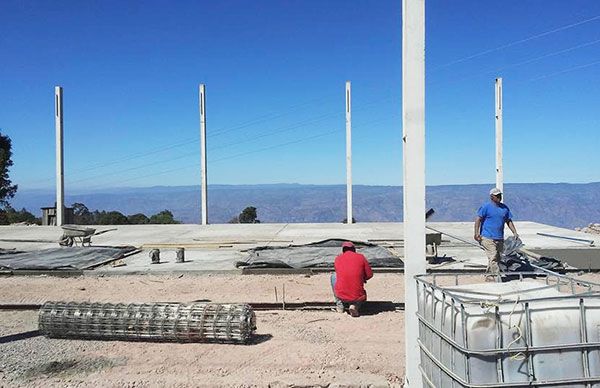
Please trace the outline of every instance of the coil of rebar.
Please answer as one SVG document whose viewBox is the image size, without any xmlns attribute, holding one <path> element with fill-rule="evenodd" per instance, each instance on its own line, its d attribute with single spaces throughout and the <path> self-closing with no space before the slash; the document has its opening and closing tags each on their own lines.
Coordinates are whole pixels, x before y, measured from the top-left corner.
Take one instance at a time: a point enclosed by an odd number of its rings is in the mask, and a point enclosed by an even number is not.
<svg viewBox="0 0 600 388">
<path fill-rule="evenodd" d="M 58 302 L 47 302 L 41 307 L 38 320 L 40 333 L 50 338 L 70 338 L 116 340 L 187 342 L 205 342 L 248 343 L 253 335 L 256 328 L 255 313 L 249 305 L 245 304 L 193 303 L 153 303 L 145 304 Z"/>
</svg>

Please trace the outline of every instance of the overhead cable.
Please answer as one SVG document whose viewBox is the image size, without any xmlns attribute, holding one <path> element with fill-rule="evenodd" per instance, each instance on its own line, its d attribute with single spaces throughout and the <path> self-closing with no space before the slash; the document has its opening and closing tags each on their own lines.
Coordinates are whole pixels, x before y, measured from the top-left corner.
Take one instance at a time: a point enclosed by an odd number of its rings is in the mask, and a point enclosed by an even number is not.
<svg viewBox="0 0 600 388">
<path fill-rule="evenodd" d="M 444 64 L 432 67 L 432 70 L 436 70 L 473 59 L 482 56 L 514 46 L 533 40 L 559 32 L 595 21 L 600 20 L 600 15 L 599 15 L 569 24 L 547 31 L 540 33 L 521 39 L 493 48 L 485 50 L 448 62 Z"/>
</svg>

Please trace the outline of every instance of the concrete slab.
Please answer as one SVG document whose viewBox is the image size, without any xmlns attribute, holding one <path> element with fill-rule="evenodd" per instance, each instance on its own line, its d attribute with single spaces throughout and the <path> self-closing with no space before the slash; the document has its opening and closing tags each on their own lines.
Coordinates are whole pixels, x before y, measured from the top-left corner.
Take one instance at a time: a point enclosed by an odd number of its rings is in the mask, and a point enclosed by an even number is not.
<svg viewBox="0 0 600 388">
<path fill-rule="evenodd" d="M 131 245 L 145 249 L 141 253 L 125 258 L 126 266 L 113 268 L 106 266 L 94 271 L 110 274 L 174 272 L 197 271 L 237 271 L 233 264 L 243 257 L 242 250 L 263 245 L 277 245 L 302 244 L 332 238 L 367 241 L 374 240 L 389 246 L 403 257 L 403 223 L 363 223 L 351 224 L 331 223 L 326 224 L 231 224 L 197 225 L 186 224 L 174 225 L 141 225 L 93 226 L 99 231 L 116 228 L 116 230 L 92 237 L 92 245 Z M 62 233 L 61 227 L 43 226 L 0 226 L 0 249 L 37 250 L 55 247 Z M 534 249 L 582 249 L 582 243 L 537 235 L 538 232 L 585 239 L 591 239 L 589 234 L 532 222 L 517 222 L 516 227 L 527 248 Z M 447 263 L 431 267 L 454 269 L 486 266 L 487 260 L 483 252 L 477 248 L 444 235 L 442 244 L 438 251 L 440 256 L 447 255 L 456 259 L 457 263 Z M 426 225 L 473 243 L 473 222 L 432 222 Z M 147 251 L 152 247 L 160 247 L 163 264 L 151 265 Z M 178 246 L 186 247 L 186 263 L 175 263 L 175 251 Z"/>
</svg>

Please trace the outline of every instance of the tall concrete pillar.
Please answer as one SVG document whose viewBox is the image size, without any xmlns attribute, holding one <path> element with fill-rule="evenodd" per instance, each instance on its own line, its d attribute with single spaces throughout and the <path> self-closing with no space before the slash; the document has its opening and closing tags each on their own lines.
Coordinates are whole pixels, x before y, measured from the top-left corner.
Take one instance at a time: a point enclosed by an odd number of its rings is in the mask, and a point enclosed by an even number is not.
<svg viewBox="0 0 600 388">
<path fill-rule="evenodd" d="M 502 118 L 503 101 L 502 78 L 496 78 L 495 83 L 495 118 L 496 140 L 496 187 L 504 193 L 503 184 L 504 183 L 503 178 L 503 116 Z"/>
<path fill-rule="evenodd" d="M 206 111 L 205 88 L 205 84 L 200 84 L 199 89 L 199 99 L 200 121 L 200 134 L 201 156 L 201 225 L 208 225 L 207 202 L 207 160 L 206 137 Z"/>
<path fill-rule="evenodd" d="M 402 19 L 403 24 L 402 35 L 402 105 L 403 127 L 403 199 L 404 221 L 405 303 L 405 387 L 423 387 L 421 374 L 419 370 L 420 351 L 418 346 L 417 287 L 413 276 L 426 273 L 425 212 L 425 0 L 403 0 Z"/>
<path fill-rule="evenodd" d="M 345 114 L 346 118 L 346 168 L 347 202 L 347 223 L 352 224 L 353 215 L 352 192 L 352 156 L 351 133 L 352 129 L 351 120 L 351 85 L 350 81 L 346 81 L 345 95 L 346 97 L 346 110 Z"/>
<path fill-rule="evenodd" d="M 55 86 L 55 120 L 56 142 L 56 225 L 59 226 L 63 225 L 64 221 L 64 172 L 63 149 L 63 89 L 59 86 Z"/>
</svg>

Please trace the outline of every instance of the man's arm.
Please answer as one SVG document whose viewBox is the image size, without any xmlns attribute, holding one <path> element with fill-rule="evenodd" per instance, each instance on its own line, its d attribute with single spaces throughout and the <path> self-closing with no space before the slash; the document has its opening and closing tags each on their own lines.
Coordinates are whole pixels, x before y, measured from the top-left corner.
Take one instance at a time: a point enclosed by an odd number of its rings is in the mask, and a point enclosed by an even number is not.
<svg viewBox="0 0 600 388">
<path fill-rule="evenodd" d="M 512 232 L 515 238 L 519 238 L 519 236 L 514 225 L 514 224 L 511 219 L 508 219 L 506 222 L 507 225 Z"/>
<path fill-rule="evenodd" d="M 373 274 L 373 272 L 368 262 L 365 257 L 364 262 L 364 267 L 365 277 L 364 282 L 366 283 L 367 280 L 372 278 Z"/>
<path fill-rule="evenodd" d="M 482 239 L 480 234 L 481 226 L 481 221 L 482 221 L 481 217 L 477 217 L 475 220 L 474 231 L 474 239 L 479 242 L 481 242 Z"/>
</svg>

